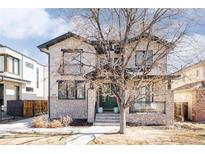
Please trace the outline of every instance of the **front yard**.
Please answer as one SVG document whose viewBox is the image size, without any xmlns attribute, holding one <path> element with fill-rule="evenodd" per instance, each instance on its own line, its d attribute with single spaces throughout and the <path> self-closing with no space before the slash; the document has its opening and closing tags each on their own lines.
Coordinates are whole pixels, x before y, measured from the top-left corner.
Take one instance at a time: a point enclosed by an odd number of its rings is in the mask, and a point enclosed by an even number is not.
<svg viewBox="0 0 205 154">
<path fill-rule="evenodd" d="M 57 145 L 63 145 L 65 142 L 69 137 L 69 135 L 47 135 L 29 134 L 10 134 L 6 135 L 0 135 L 0 145 L 50 145 L 48 144 Z"/>
<path fill-rule="evenodd" d="M 176 123 L 175 126 L 171 127 L 161 126 L 147 126 L 127 127 L 127 132 L 125 135 L 115 134 L 106 134 L 102 136 L 101 136 L 90 142 L 90 144 L 99 144 L 114 145 L 118 144 L 137 145 L 143 145 L 152 144 L 163 145 L 174 144 L 172 145 L 179 144 L 205 144 L 205 124 L 187 123 Z"/>
<path fill-rule="evenodd" d="M 17 123 L 5 124 L 0 124 L 0 145 L 8 145 L 13 144 L 17 145 L 28 144 L 36 144 L 40 145 L 53 144 L 61 144 L 59 145 L 68 144 L 88 144 L 92 145 L 99 144 L 113 145 L 118 144 L 133 145 L 152 144 L 163 145 L 172 144 L 174 145 L 179 144 L 183 144 L 187 145 L 192 144 L 205 144 L 205 124 L 193 123 L 189 122 L 181 123 L 175 123 L 175 125 L 170 127 L 166 126 L 127 126 L 127 133 L 123 135 L 115 133 L 120 127 L 96 126 L 82 126 L 72 127 L 72 126 L 61 128 L 30 128 L 25 124 L 32 120 L 27 119 L 21 121 Z"/>
</svg>

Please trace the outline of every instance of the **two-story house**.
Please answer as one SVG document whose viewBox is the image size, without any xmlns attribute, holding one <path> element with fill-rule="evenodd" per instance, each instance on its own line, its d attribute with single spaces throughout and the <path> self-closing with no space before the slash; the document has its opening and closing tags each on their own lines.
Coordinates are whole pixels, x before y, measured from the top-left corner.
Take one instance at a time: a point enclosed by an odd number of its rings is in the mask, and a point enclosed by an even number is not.
<svg viewBox="0 0 205 154">
<path fill-rule="evenodd" d="M 23 55 L 23 54 L 8 47 L 0 44 L 0 105 L 4 105 L 6 110 L 7 100 L 47 100 L 48 92 L 48 71 L 47 66 L 40 64 L 35 60 L 27 56 Z"/>
<path fill-rule="evenodd" d="M 204 121 L 205 119 L 205 89 L 204 91 L 205 85 L 205 60 L 204 60 L 197 63 L 191 65 L 177 72 L 176 74 L 179 74 L 181 77 L 174 81 L 172 85 L 172 87 L 174 95 L 174 102 L 175 102 L 177 106 L 185 104 L 187 104 L 188 108 L 187 119 L 194 121 Z"/>
<path fill-rule="evenodd" d="M 100 48 L 96 47 L 97 41 L 91 41 L 73 33 L 69 32 L 38 46 L 38 48 L 44 53 L 48 54 L 49 60 L 49 115 L 51 119 L 55 118 L 59 118 L 62 116 L 69 115 L 74 119 L 84 119 L 91 123 L 96 123 L 96 118 L 99 118 L 99 114 L 104 114 L 102 115 L 111 114 L 106 118 L 113 116 L 114 108 L 118 107 L 115 98 L 110 95 L 103 95 L 102 91 L 111 91 L 110 82 L 103 79 L 104 84 L 100 86 L 96 86 L 97 81 L 93 84 L 92 79 L 88 79 L 90 75 L 95 75 L 96 73 L 95 68 L 89 66 L 94 66 L 103 65 L 105 55 L 102 53 Z M 155 79 L 156 82 L 154 82 L 150 85 L 142 87 L 140 91 L 136 91 L 135 83 L 139 80 L 140 76 L 132 79 L 129 84 L 132 91 L 145 96 L 139 99 L 139 97 L 135 98 L 134 103 L 127 109 L 127 122 L 131 123 L 146 124 L 157 124 L 168 125 L 173 123 L 173 106 L 170 82 L 173 77 L 167 74 L 167 57 L 165 56 L 155 64 L 147 77 L 147 83 Z M 130 59 L 127 66 L 127 71 L 128 73 L 143 69 L 139 64 L 143 56 L 147 46 L 142 42 Z M 157 51 L 167 44 L 167 42 L 152 35 L 152 40 L 148 54 L 147 64 L 152 65 L 156 58 L 155 56 Z M 113 44 L 113 51 L 111 54 L 114 63 L 118 61 L 119 53 Z M 138 38 L 132 38 L 129 45 L 131 46 Z M 99 108 L 103 108 L 103 111 L 98 111 Z M 146 36 L 145 34 L 144 38 L 146 41 Z M 107 122 L 105 118 L 103 122 Z"/>
</svg>

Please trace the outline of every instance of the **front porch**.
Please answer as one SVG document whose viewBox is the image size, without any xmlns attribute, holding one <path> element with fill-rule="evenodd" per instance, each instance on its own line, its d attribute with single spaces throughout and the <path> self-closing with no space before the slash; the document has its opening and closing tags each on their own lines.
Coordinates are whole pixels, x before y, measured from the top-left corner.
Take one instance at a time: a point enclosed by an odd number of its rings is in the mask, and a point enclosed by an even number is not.
<svg viewBox="0 0 205 154">
<path fill-rule="evenodd" d="M 150 97 L 150 101 L 143 99 L 145 100 L 138 101 L 140 100 L 135 99 L 134 103 L 129 107 L 127 108 L 126 113 L 127 111 L 126 118 L 128 123 L 147 125 L 172 125 L 174 121 L 173 118 L 173 98 L 170 85 L 165 85 L 166 96 L 164 94 L 163 99 L 158 96 L 154 97 Z M 108 96 L 101 96 L 101 94 L 99 90 L 95 89 L 89 89 L 88 92 L 88 122 L 96 124 L 96 121 L 102 120 L 104 117 L 104 121 L 100 121 L 101 125 L 105 125 L 107 121 L 112 124 L 112 116 L 116 117 L 113 119 L 119 119 L 119 110 L 116 101 Z M 118 123 L 119 125 L 119 121 L 113 121 L 113 123 Z"/>
</svg>

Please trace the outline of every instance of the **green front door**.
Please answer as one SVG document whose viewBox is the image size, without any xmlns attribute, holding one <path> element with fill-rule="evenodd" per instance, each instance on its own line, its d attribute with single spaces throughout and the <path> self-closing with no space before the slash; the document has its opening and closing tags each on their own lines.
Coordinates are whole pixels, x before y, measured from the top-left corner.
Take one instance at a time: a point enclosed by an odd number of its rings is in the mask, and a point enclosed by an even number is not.
<svg viewBox="0 0 205 154">
<path fill-rule="evenodd" d="M 111 84 L 109 83 L 105 83 L 107 84 L 103 84 L 100 88 L 100 97 L 99 95 L 100 99 L 99 97 L 100 101 L 100 107 L 103 107 L 103 110 L 106 111 L 113 110 L 114 107 L 118 107 L 116 100 L 116 99 L 113 95 L 112 97 Z"/>
</svg>

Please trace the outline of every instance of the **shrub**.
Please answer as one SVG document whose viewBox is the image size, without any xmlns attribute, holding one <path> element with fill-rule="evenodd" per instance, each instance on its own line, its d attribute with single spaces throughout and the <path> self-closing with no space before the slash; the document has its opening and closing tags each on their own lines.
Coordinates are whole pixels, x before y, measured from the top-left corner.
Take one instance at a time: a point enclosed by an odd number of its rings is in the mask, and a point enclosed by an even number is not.
<svg viewBox="0 0 205 154">
<path fill-rule="evenodd" d="M 60 120 L 62 124 L 64 127 L 68 127 L 72 122 L 73 121 L 71 117 L 67 115 L 68 116 L 62 117 L 61 116 Z"/>
<path fill-rule="evenodd" d="M 54 120 L 50 122 L 49 127 L 51 128 L 55 128 L 62 127 L 63 126 L 61 122 L 62 121 L 56 120 Z"/>
<path fill-rule="evenodd" d="M 38 116 L 40 117 L 35 117 L 32 121 L 32 127 L 37 128 L 46 128 L 48 125 L 48 121 L 46 117 L 44 116 Z"/>
</svg>

